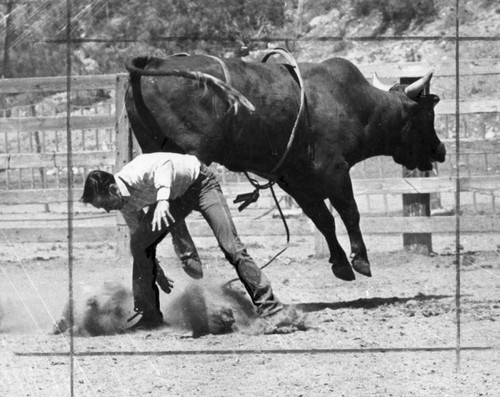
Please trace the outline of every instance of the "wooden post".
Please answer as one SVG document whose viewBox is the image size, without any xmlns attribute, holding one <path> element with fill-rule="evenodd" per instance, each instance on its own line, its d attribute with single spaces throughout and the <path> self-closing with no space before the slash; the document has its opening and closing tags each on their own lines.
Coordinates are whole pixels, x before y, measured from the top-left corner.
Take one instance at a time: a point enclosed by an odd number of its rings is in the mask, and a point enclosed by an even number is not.
<svg viewBox="0 0 500 397">
<path fill-rule="evenodd" d="M 317 258 L 323 258 L 328 257 L 330 256 L 330 252 L 326 239 L 322 233 L 314 226 L 313 225 L 314 234 L 314 238 L 315 250 L 314 257 Z M 333 213 L 333 207 L 329 201 L 327 202 L 329 203 L 325 203 L 328 207 L 331 213 L 332 211 Z"/>
<path fill-rule="evenodd" d="M 430 216 L 430 193 L 410 193 L 402 195 L 403 205 L 403 217 L 413 217 Z M 406 250 L 426 255 L 429 255 L 432 251 L 432 237 L 431 233 L 419 233 L 417 231 L 414 233 L 403 233 L 403 245 Z M 430 177 L 429 172 L 424 172 L 417 170 L 410 171 L 403 166 L 403 178 L 413 178 Z M 410 84 L 419 79 L 417 78 L 403 77 L 399 79 L 401 84 Z M 429 92 L 429 86 L 427 86 L 424 91 Z"/>
<path fill-rule="evenodd" d="M 323 258 L 328 257 L 330 253 L 329 250 L 326 240 L 322 233 L 316 228 L 314 228 L 314 236 L 315 250 L 314 257 L 317 258 Z"/>
<path fill-rule="evenodd" d="M 115 148 L 116 146 L 115 173 L 119 170 L 132 159 L 132 139 L 129 126 L 127 114 L 125 108 L 124 98 L 128 82 L 128 75 L 124 74 L 118 74 L 116 82 L 115 115 L 116 123 Z M 116 252 L 118 258 L 125 258 L 131 255 L 129 247 L 130 235 L 128 227 L 121 213 L 117 211 L 116 220 L 117 229 L 116 238 Z"/>
<path fill-rule="evenodd" d="M 430 216 L 430 193 L 410 193 L 408 194 L 403 194 L 403 217 L 413 217 Z M 426 255 L 429 255 L 432 251 L 432 233 L 416 233 L 403 233 L 403 244 L 405 249 L 414 252 Z M 427 177 L 429 176 L 427 172 L 413 171 L 408 176 L 408 170 L 403 168 L 403 173 L 406 178 L 419 177 Z"/>
</svg>

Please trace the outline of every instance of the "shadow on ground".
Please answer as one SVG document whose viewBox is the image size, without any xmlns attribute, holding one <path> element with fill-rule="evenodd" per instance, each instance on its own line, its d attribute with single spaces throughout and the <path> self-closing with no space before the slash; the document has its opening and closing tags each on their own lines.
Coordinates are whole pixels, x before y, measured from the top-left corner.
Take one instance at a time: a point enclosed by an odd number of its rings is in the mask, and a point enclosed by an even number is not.
<svg viewBox="0 0 500 397">
<path fill-rule="evenodd" d="M 342 302 L 319 302 L 303 303 L 295 304 L 296 308 L 306 313 L 320 311 L 326 309 L 336 310 L 343 309 L 360 309 L 358 308 L 371 309 L 389 305 L 404 304 L 413 301 L 421 302 L 439 300 L 452 298 L 454 296 L 448 295 L 427 295 L 419 293 L 415 296 L 402 298 L 398 297 L 391 297 L 385 298 L 379 297 L 367 298 L 363 298 L 355 300 Z"/>
</svg>

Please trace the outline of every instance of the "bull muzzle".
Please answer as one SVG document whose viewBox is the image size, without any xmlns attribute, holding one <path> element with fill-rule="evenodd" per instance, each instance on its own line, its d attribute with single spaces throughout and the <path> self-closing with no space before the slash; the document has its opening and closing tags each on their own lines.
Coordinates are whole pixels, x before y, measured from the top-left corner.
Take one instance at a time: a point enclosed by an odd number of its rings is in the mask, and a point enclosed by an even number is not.
<svg viewBox="0 0 500 397">
<path fill-rule="evenodd" d="M 446 149 L 444 143 L 440 142 L 439 144 L 434 151 L 432 156 L 434 161 L 443 162 L 445 161 L 446 153 Z"/>
</svg>

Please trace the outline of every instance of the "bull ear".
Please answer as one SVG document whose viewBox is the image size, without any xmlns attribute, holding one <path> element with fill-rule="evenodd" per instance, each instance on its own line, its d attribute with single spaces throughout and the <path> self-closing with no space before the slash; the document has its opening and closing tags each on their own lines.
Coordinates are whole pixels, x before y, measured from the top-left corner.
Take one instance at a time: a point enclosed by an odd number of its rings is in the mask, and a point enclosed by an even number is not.
<svg viewBox="0 0 500 397">
<path fill-rule="evenodd" d="M 388 91 L 395 85 L 388 85 L 380 81 L 376 73 L 374 71 L 372 78 L 372 86 L 381 90 L 389 92 Z"/>
<path fill-rule="evenodd" d="M 414 82 L 406 87 L 404 91 L 408 96 L 409 97 L 413 99 L 416 99 L 419 94 L 423 91 L 425 87 L 429 82 L 432 77 L 433 73 L 432 71 L 428 73 L 425 76 Z"/>
<path fill-rule="evenodd" d="M 433 107 L 434 107 L 438 104 L 440 100 L 439 96 L 435 95 L 433 97 Z"/>
<path fill-rule="evenodd" d="M 108 191 L 112 194 L 116 195 L 121 196 L 121 193 L 119 188 L 117 184 L 115 183 L 111 183 L 109 186 Z"/>
</svg>

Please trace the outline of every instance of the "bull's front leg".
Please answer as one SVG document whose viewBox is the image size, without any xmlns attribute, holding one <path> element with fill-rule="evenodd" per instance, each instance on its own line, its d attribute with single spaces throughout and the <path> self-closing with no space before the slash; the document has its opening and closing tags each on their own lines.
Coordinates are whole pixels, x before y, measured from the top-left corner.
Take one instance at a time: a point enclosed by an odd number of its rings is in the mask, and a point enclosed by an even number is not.
<svg viewBox="0 0 500 397">
<path fill-rule="evenodd" d="M 334 181 L 329 198 L 333 206 L 339 214 L 347 230 L 349 236 L 351 248 L 351 257 L 352 265 L 355 271 L 366 276 L 371 277 L 371 273 L 370 264 L 367 257 L 367 251 L 365 246 L 360 228 L 360 216 L 353 192 L 351 180 L 347 170 L 343 171 L 337 172 Z"/>
<path fill-rule="evenodd" d="M 313 200 L 301 197 L 301 194 L 294 194 L 293 189 L 287 188 L 283 188 L 293 197 L 304 212 L 313 222 L 320 232 L 325 236 L 330 252 L 330 258 L 329 262 L 332 263 L 331 269 L 334 275 L 338 278 L 347 281 L 351 281 L 355 279 L 355 275 L 344 251 L 338 241 L 336 234 L 335 219 L 325 204 L 323 200 Z"/>
</svg>

